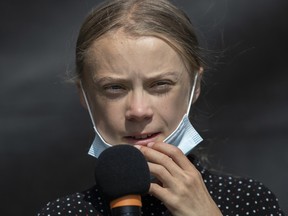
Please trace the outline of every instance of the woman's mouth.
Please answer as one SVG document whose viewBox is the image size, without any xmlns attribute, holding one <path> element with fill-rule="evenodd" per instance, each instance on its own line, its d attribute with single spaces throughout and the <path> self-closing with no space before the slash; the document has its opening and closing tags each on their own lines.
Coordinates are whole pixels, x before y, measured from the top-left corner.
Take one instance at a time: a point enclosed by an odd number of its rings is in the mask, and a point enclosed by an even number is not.
<svg viewBox="0 0 288 216">
<path fill-rule="evenodd" d="M 155 141 L 158 136 L 161 133 L 148 133 L 146 134 L 142 134 L 131 136 L 125 136 L 125 141 L 127 141 L 132 144 L 144 145 L 149 143 L 150 142 Z"/>
<path fill-rule="evenodd" d="M 144 135 L 132 136 L 130 137 L 137 140 L 141 140 L 152 137 L 154 135 L 152 134 L 146 134 Z"/>
</svg>

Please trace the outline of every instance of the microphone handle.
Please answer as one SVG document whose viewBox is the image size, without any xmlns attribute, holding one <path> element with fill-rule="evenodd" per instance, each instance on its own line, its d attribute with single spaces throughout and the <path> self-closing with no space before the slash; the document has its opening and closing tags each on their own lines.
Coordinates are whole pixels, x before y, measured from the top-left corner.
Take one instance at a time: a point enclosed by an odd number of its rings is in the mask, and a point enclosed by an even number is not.
<svg viewBox="0 0 288 216">
<path fill-rule="evenodd" d="M 141 207 L 139 206 L 122 206 L 120 207 L 112 208 L 111 210 L 112 216 L 141 216 Z"/>
</svg>

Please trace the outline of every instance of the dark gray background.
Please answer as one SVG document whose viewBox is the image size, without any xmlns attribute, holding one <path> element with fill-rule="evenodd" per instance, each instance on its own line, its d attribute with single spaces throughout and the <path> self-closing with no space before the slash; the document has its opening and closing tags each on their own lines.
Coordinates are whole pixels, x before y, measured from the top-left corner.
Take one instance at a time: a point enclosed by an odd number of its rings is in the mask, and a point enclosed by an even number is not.
<svg viewBox="0 0 288 216">
<path fill-rule="evenodd" d="M 64 195 L 85 189 L 93 184 L 93 159 L 86 154 L 94 135 L 88 115 L 78 102 L 77 92 L 74 86 L 65 82 L 66 73 L 74 70 L 74 47 L 80 25 L 85 16 L 98 1 L 86 0 L 37 1 L 33 0 L 1 0 L 0 5 L 0 100 L 0 164 L 1 200 L 0 215 L 33 215 L 48 201 Z M 287 0 L 194 0 L 176 2 L 185 9 L 194 22 L 204 48 L 209 46 L 210 64 L 211 68 L 206 72 L 206 82 L 201 96 L 194 109 L 199 114 L 194 124 L 208 143 L 211 161 L 224 171 L 239 175 L 252 177 L 265 183 L 279 198 L 283 209 L 288 213 L 288 189 L 285 185 L 288 181 L 288 100 L 288 53 L 288 4 Z"/>
</svg>

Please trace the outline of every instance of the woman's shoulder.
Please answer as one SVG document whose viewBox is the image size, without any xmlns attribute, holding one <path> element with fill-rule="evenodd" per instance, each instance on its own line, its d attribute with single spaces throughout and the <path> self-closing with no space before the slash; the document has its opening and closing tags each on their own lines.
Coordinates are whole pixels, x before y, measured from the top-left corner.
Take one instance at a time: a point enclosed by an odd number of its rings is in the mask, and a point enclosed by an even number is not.
<svg viewBox="0 0 288 216">
<path fill-rule="evenodd" d="M 65 215 L 92 216 L 98 216 L 107 215 L 105 214 L 107 207 L 104 201 L 101 200 L 101 196 L 98 196 L 98 190 L 95 186 L 82 192 L 79 192 L 62 197 L 55 200 L 47 203 L 39 212 L 36 216 L 48 216 Z"/>
<path fill-rule="evenodd" d="M 198 160 L 192 159 L 194 164 L 201 174 L 205 184 L 211 196 L 221 210 L 224 215 L 265 215 L 284 215 L 283 211 L 279 208 L 278 200 L 273 192 L 261 182 L 249 177 L 240 177 L 215 171 L 216 170 L 211 171 L 208 169 L 204 168 Z"/>
</svg>

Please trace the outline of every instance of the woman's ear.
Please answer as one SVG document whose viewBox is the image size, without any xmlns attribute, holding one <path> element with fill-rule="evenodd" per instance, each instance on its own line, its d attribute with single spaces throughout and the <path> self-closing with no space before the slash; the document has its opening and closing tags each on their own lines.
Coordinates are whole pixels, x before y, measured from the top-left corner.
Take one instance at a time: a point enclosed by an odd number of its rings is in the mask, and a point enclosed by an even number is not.
<svg viewBox="0 0 288 216">
<path fill-rule="evenodd" d="M 85 97 L 84 93 L 85 94 L 81 80 L 77 80 L 76 83 L 78 93 L 80 101 L 80 104 L 86 109 L 87 109 L 87 105 L 86 102 Z"/>
<path fill-rule="evenodd" d="M 203 72 L 204 71 L 203 67 L 200 67 L 198 71 L 198 74 L 196 83 L 195 90 L 192 103 L 196 102 L 196 101 L 198 98 L 200 94 L 201 90 L 201 83 Z"/>
</svg>

